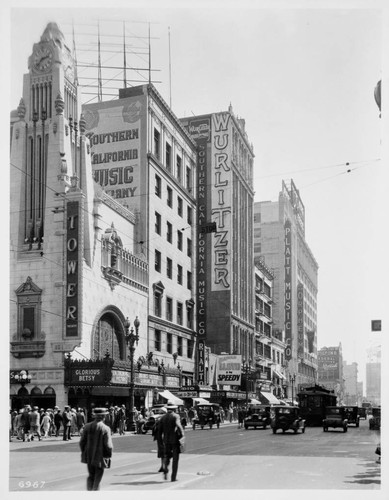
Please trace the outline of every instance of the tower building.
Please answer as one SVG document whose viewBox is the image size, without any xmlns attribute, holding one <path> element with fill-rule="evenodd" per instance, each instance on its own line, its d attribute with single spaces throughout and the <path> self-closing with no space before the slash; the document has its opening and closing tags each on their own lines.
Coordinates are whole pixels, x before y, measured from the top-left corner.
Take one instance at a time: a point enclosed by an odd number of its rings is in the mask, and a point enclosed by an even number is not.
<svg viewBox="0 0 389 500">
<path fill-rule="evenodd" d="M 285 360 L 287 367 L 287 384 L 296 382 L 296 389 L 305 385 L 313 385 L 317 380 L 317 304 L 318 282 L 318 265 L 305 237 L 305 208 L 297 188 L 292 180 L 282 182 L 282 188 L 277 202 L 263 201 L 254 203 L 254 259 L 264 259 L 268 267 L 273 270 L 275 277 L 273 285 L 273 329 L 284 331 L 284 338 L 286 343 Z"/>
</svg>

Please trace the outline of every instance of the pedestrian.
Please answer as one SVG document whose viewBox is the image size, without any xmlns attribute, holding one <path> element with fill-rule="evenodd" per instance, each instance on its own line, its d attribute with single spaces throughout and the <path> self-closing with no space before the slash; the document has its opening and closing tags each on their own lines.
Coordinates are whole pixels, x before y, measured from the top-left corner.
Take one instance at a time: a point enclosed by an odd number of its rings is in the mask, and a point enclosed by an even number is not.
<svg viewBox="0 0 389 500">
<path fill-rule="evenodd" d="M 59 437 L 60 429 L 63 419 L 59 408 L 57 407 L 59 406 L 55 406 L 54 409 L 54 424 L 56 429 L 55 432 L 55 436 L 58 437 Z"/>
<path fill-rule="evenodd" d="M 79 437 L 81 434 L 81 432 L 86 422 L 85 421 L 85 416 L 81 408 L 78 408 L 76 414 L 76 425 Z"/>
<path fill-rule="evenodd" d="M 71 434 L 71 426 L 72 414 L 70 410 L 70 406 L 66 405 L 65 404 L 64 409 L 64 410 L 62 414 L 63 434 L 63 440 L 65 441 L 70 440 L 72 439 Z"/>
<path fill-rule="evenodd" d="M 104 423 L 110 428 L 111 432 L 112 435 L 114 431 L 114 424 L 115 420 L 114 409 L 113 407 L 110 407 L 108 412 L 105 417 L 105 421 Z"/>
<path fill-rule="evenodd" d="M 233 407 L 230 405 L 228 409 L 229 422 L 232 423 L 233 415 Z"/>
<path fill-rule="evenodd" d="M 160 468 L 158 472 L 164 472 L 165 468 L 164 463 L 164 443 L 162 434 L 161 429 L 161 418 L 160 418 L 158 419 L 157 419 L 153 427 L 152 432 L 153 440 L 158 442 L 157 443 L 157 457 L 161 459 L 161 463 Z M 163 407 L 159 410 L 165 414 L 167 413 L 167 408 Z"/>
<path fill-rule="evenodd" d="M 166 481 L 169 468 L 170 459 L 172 459 L 172 468 L 171 481 L 177 481 L 177 476 L 180 448 L 180 439 L 184 437 L 184 430 L 181 425 L 179 416 L 175 411 L 178 407 L 175 405 L 167 404 L 167 413 L 160 418 L 160 431 L 162 435 L 161 437 L 164 444 L 164 478 Z"/>
<path fill-rule="evenodd" d="M 47 439 L 48 435 L 50 429 L 51 423 L 51 419 L 49 415 L 49 411 L 48 413 L 47 410 L 43 416 L 41 423 L 41 427 L 44 433 L 43 437 Z"/>
<path fill-rule="evenodd" d="M 34 436 L 36 432 L 37 435 L 40 442 L 41 439 L 40 426 L 40 415 L 38 411 L 40 409 L 36 406 L 34 406 L 32 411 L 29 414 L 30 431 L 28 433 L 27 437 L 27 441 L 34 440 Z M 31 436 L 30 434 L 31 431 Z"/>
<path fill-rule="evenodd" d="M 243 428 L 244 417 L 245 413 L 242 407 L 239 407 L 238 410 L 238 428 Z"/>
<path fill-rule="evenodd" d="M 143 416 L 142 412 L 138 412 L 136 423 L 136 432 L 137 434 L 141 434 L 142 432 L 142 430 L 146 421 L 144 416 Z"/>
<path fill-rule="evenodd" d="M 124 403 L 118 411 L 118 425 L 119 435 L 124 435 L 125 433 L 126 413 L 126 409 Z"/>
<path fill-rule="evenodd" d="M 113 447 L 110 428 L 104 424 L 104 420 L 108 412 L 106 408 L 94 408 L 92 415 L 95 420 L 85 425 L 80 439 L 81 457 L 81 462 L 87 464 L 88 471 L 87 486 L 87 491 L 96 491 L 100 489 L 100 483 L 104 473 L 104 469 L 111 465 L 107 459 L 111 459 Z"/>
</svg>

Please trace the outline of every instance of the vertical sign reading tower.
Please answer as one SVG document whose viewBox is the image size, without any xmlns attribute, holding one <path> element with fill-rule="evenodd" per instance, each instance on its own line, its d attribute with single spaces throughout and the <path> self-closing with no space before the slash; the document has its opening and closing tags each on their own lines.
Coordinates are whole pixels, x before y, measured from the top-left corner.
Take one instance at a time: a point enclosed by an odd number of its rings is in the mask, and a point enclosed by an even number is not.
<svg viewBox="0 0 389 500">
<path fill-rule="evenodd" d="M 288 362 L 292 356 L 292 309 L 291 286 L 292 282 L 291 275 L 291 249 L 292 243 L 291 226 L 291 222 L 289 219 L 285 221 L 284 228 L 284 259 L 285 277 L 284 281 L 285 285 L 284 296 L 284 317 L 285 341 L 287 345 L 285 351 L 285 358 Z"/>
<path fill-rule="evenodd" d="M 79 313 L 79 221 L 79 201 L 69 201 L 67 204 L 67 222 L 66 245 L 66 272 L 67 276 L 66 289 L 66 337 L 77 337 L 79 333 L 78 331 Z"/>
</svg>

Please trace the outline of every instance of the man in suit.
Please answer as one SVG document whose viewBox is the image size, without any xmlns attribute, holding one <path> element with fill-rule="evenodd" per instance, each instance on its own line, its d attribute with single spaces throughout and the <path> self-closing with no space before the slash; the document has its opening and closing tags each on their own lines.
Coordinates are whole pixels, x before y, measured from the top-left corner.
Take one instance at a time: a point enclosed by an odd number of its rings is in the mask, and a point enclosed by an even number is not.
<svg viewBox="0 0 389 500">
<path fill-rule="evenodd" d="M 107 466 L 105 459 L 111 458 L 113 447 L 110 428 L 104 422 L 107 412 L 106 408 L 95 408 L 93 412 L 94 421 L 87 423 L 83 429 L 79 444 L 82 452 L 81 459 L 81 463 L 86 463 L 88 468 L 87 491 L 96 491 L 100 489 L 100 483 L 104 474 L 104 470 Z"/>
<path fill-rule="evenodd" d="M 71 434 L 71 423 L 72 415 L 70 411 L 70 406 L 66 405 L 65 404 L 64 409 L 64 410 L 62 414 L 62 421 L 64 430 L 63 431 L 63 440 L 65 441 L 70 440 L 72 439 Z"/>
<path fill-rule="evenodd" d="M 164 479 L 167 479 L 168 469 L 171 457 L 172 459 L 172 468 L 171 481 L 177 481 L 177 476 L 180 448 L 180 443 L 179 439 L 184 436 L 184 431 L 181 425 L 180 418 L 178 414 L 175 411 L 178 407 L 172 404 L 167 404 L 167 413 L 161 417 L 158 431 L 161 435 L 160 437 L 164 445 Z"/>
</svg>

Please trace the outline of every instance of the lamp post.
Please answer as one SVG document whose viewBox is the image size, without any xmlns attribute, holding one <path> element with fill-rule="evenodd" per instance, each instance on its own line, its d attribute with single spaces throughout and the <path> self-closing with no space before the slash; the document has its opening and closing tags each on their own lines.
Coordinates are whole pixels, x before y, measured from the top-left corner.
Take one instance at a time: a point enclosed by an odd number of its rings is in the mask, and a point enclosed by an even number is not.
<svg viewBox="0 0 389 500">
<path fill-rule="evenodd" d="M 20 383 L 22 387 L 26 386 L 24 385 L 31 382 L 31 377 L 26 370 L 21 370 L 20 372 L 15 374 L 14 377 L 15 380 Z"/>
<path fill-rule="evenodd" d="M 138 345 L 139 337 L 138 333 L 140 324 L 138 317 L 134 320 L 135 334 L 134 332 L 134 328 L 130 328 L 131 324 L 127 316 L 127 318 L 124 323 L 125 331 L 125 337 L 126 343 L 129 349 L 130 371 L 131 376 L 130 381 L 130 390 L 129 413 L 129 431 L 135 431 L 134 412 L 134 360 L 135 346 L 134 344 Z"/>
<path fill-rule="evenodd" d="M 248 361 L 244 361 L 243 364 L 243 368 L 245 373 L 246 391 L 246 411 L 248 408 L 248 385 L 249 371 L 251 371 L 251 357 Z"/>
<path fill-rule="evenodd" d="M 294 405 L 294 384 L 296 379 L 296 375 L 294 373 L 293 375 L 289 375 L 289 379 L 291 383 L 292 389 L 292 405 Z"/>
</svg>

